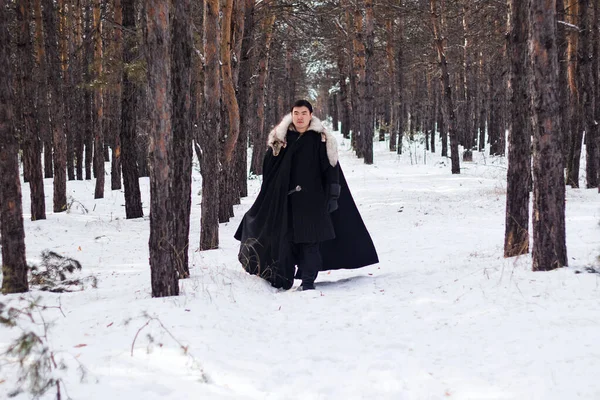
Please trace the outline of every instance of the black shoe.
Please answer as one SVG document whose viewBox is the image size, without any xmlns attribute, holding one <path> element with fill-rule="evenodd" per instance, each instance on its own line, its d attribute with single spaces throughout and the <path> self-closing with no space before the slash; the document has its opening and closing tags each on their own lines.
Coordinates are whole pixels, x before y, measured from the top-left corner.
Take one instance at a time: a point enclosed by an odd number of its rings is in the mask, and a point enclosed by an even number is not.
<svg viewBox="0 0 600 400">
<path fill-rule="evenodd" d="M 314 283 L 304 283 L 296 289 L 298 290 L 296 291 L 304 291 L 311 290 L 315 290 L 315 286 Z"/>
</svg>

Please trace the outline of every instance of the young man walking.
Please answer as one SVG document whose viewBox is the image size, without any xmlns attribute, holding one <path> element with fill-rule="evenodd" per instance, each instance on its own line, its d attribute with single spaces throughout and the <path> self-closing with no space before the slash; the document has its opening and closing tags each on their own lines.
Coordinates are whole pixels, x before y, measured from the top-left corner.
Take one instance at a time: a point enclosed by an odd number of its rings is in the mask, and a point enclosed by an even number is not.
<svg viewBox="0 0 600 400">
<path fill-rule="evenodd" d="M 298 290 L 312 290 L 319 271 L 344 268 L 357 268 L 378 262 L 376 251 L 348 189 L 338 161 L 337 144 L 334 137 L 326 131 L 320 120 L 312 114 L 312 106 L 307 100 L 298 100 L 292 107 L 291 111 L 269 135 L 267 143 L 269 147 L 263 162 L 263 181 L 260 192 L 254 204 L 244 216 L 234 237 L 242 242 L 238 258 L 247 272 L 258 275 L 267 280 L 275 287 L 288 289 L 293 286 L 294 277 L 302 280 Z"/>
</svg>

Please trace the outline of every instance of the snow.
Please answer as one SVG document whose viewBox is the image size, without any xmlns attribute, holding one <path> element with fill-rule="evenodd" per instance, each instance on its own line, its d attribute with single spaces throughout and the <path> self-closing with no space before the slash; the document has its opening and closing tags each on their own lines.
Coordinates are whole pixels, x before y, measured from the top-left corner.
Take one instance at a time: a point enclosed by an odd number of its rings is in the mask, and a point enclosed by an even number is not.
<svg viewBox="0 0 600 400">
<path fill-rule="evenodd" d="M 585 272 L 585 267 L 597 267 L 600 211 L 596 189 L 567 189 L 567 247 L 570 267 L 548 272 L 531 272 L 531 255 L 503 259 L 506 160 L 475 152 L 473 163 L 462 163 L 461 175 L 451 175 L 449 160 L 424 152 L 417 142 L 401 156 L 387 151 L 388 142 L 375 142 L 375 165 L 367 166 L 353 155 L 348 142 L 338 134 L 341 164 L 356 202 L 377 248 L 381 263 L 361 269 L 320 273 L 313 292 L 278 291 L 257 277 L 245 274 L 237 260 L 238 243 L 232 237 L 243 214 L 250 206 L 259 190 L 260 180 L 250 180 L 249 195 L 235 210 L 236 217 L 221 226 L 219 250 L 198 252 L 201 178 L 194 168 L 192 227 L 190 235 L 191 278 L 181 282 L 181 294 L 177 297 L 151 299 L 148 257 L 149 220 L 125 220 L 123 191 L 111 191 L 108 178 L 104 199 L 93 200 L 94 181 L 68 182 L 68 194 L 75 200 L 68 213 L 52 214 L 52 180 L 46 179 L 47 221 L 29 221 L 29 187 L 23 186 L 28 263 L 37 263 L 44 248 L 81 261 L 83 269 L 78 276 L 94 276 L 99 280 L 96 288 L 87 282 L 83 291 L 59 294 L 32 290 L 29 294 L 2 296 L 1 301 L 17 307 L 40 295 L 42 304 L 52 307 L 41 312 L 49 324 L 47 343 L 68 368 L 52 375 L 63 379 L 62 391 L 74 399 L 396 399 L 407 400 L 452 399 L 600 399 L 598 335 L 600 331 L 600 274 Z M 17 368 L 2 357 L 0 375 L 0 399 L 16 387 Z M 4 349 L 20 333 L 19 328 L 0 328 L 0 349 Z M 145 212 L 148 216 L 149 183 L 146 178 L 140 179 Z M 22 319 L 23 326 L 43 332 L 38 313 L 35 325 Z M 77 369 L 81 366 L 86 372 L 83 381 Z M 43 398 L 54 398 L 51 390 Z M 22 393 L 16 399 L 31 398 Z"/>
</svg>

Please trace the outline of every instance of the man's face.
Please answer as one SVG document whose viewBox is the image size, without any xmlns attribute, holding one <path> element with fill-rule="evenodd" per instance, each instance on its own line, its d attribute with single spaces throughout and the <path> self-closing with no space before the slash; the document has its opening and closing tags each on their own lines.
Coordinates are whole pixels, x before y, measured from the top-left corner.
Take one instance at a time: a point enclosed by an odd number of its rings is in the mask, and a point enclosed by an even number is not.
<svg viewBox="0 0 600 400">
<path fill-rule="evenodd" d="M 297 131 L 302 133 L 306 131 L 310 123 L 312 115 L 309 110 L 305 105 L 301 107 L 294 107 L 292 111 L 293 123 Z"/>
</svg>

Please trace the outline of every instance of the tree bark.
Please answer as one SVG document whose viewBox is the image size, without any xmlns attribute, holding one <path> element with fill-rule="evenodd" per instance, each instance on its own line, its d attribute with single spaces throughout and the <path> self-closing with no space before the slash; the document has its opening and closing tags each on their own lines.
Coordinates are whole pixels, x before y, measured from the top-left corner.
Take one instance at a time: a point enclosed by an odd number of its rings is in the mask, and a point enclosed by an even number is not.
<svg viewBox="0 0 600 400">
<path fill-rule="evenodd" d="M 104 151 L 105 140 L 103 126 L 104 122 L 103 117 L 104 112 L 102 84 L 96 84 L 94 92 L 94 113 L 95 117 L 94 126 L 95 131 L 94 136 L 94 168 L 96 180 L 94 199 L 104 198 L 105 173 L 104 162 L 105 162 Z M 93 0 L 93 21 L 94 31 L 93 35 L 94 45 L 94 63 L 95 79 L 99 82 L 102 76 L 102 56 L 103 58 L 102 39 L 101 0 Z"/>
<path fill-rule="evenodd" d="M 374 109 L 375 105 L 374 98 L 374 80 L 375 70 L 374 47 L 374 21 L 373 0 L 365 0 L 365 133 L 363 136 L 363 147 L 364 163 L 368 165 L 373 164 L 373 145 L 375 118 L 374 117 Z"/>
<path fill-rule="evenodd" d="M 593 21 L 593 54 L 592 71 L 594 90 L 594 115 L 595 121 L 600 121 L 600 79 L 599 75 L 600 71 L 600 1 L 594 0 L 593 5 L 594 16 Z M 595 147 L 596 161 L 594 165 L 596 169 L 597 188 L 600 192 L 600 128 L 598 125 L 594 125 L 593 130 L 593 142 L 590 142 L 589 146 Z"/>
<path fill-rule="evenodd" d="M 396 110 L 394 114 L 396 117 L 397 144 L 396 142 L 397 155 L 402 153 L 402 141 L 405 123 L 404 101 L 404 73 L 405 57 L 404 46 L 405 48 L 404 32 L 405 18 L 402 12 L 398 17 L 398 27 L 396 37 L 396 80 L 397 94 L 395 102 L 395 106 Z M 402 1 L 400 1 L 400 6 L 402 6 Z"/>
<path fill-rule="evenodd" d="M 259 56 L 257 80 L 255 96 L 256 106 L 256 115 L 255 138 L 253 141 L 253 147 L 251 165 L 251 172 L 257 175 L 262 175 L 262 164 L 266 149 L 266 142 L 268 133 L 265 128 L 265 110 L 267 82 L 269 67 L 270 52 L 273 35 L 274 25 L 276 17 L 275 13 L 271 10 L 268 15 L 263 19 L 262 30 L 264 34 L 263 40 L 261 40 L 263 50 Z"/>
<path fill-rule="evenodd" d="M 219 245 L 219 221 L 218 217 L 219 203 L 219 139 L 221 134 L 220 101 L 221 94 L 220 85 L 219 50 L 220 40 L 219 17 L 219 0 L 204 0 L 204 38 L 205 76 L 204 97 L 205 123 L 201 145 L 202 149 L 202 195 L 201 218 L 200 250 L 216 249 Z"/>
<path fill-rule="evenodd" d="M 111 93 L 112 116 L 110 126 L 110 133 L 112 140 L 111 153 L 111 190 L 120 190 L 122 187 L 121 177 L 122 173 L 122 145 L 120 135 L 120 122 L 122 118 L 122 103 L 121 99 L 123 80 L 123 65 L 122 61 L 123 51 L 123 32 L 122 28 L 123 20 L 123 13 L 122 0 L 114 0 L 113 8 L 114 12 L 114 21 L 117 26 L 113 28 L 113 34 L 114 42 L 112 48 L 114 54 L 114 58 L 118 60 L 114 69 L 115 81 L 115 86 Z"/>
<path fill-rule="evenodd" d="M 17 69 L 18 93 L 18 101 L 23 123 L 23 158 L 28 164 L 28 177 L 30 189 L 31 213 L 31 221 L 46 219 L 43 174 L 41 154 L 41 145 L 36 127 L 37 112 L 33 101 L 36 88 L 32 78 L 32 72 L 34 68 L 34 54 L 33 43 L 30 31 L 31 15 L 30 0 L 18 0 L 16 11 L 18 32 L 17 37 L 17 63 L 22 67 Z"/>
<path fill-rule="evenodd" d="M 135 8 L 135 0 L 122 0 L 124 38 L 123 47 L 123 59 L 124 67 L 122 72 L 121 119 L 120 131 L 121 153 L 121 159 L 124 189 L 126 219 L 141 218 L 143 214 L 137 163 L 136 131 L 138 92 L 134 83 L 130 78 L 128 70 L 135 59 L 136 37 L 133 33 L 136 29 Z"/>
<path fill-rule="evenodd" d="M 190 0 L 180 0 L 173 3 L 171 56 L 172 60 L 173 116 L 173 153 L 174 157 L 173 184 L 171 204 L 172 217 L 174 222 L 173 258 L 176 263 L 180 278 L 189 278 L 189 241 L 191 201 L 192 157 L 191 96 L 192 61 L 193 45 L 191 4 Z"/>
<path fill-rule="evenodd" d="M 25 249 L 22 202 L 19 172 L 18 157 L 19 147 L 14 126 L 15 117 L 13 107 L 14 102 L 9 29 L 10 23 L 6 7 L 2 6 L 0 10 L 0 72 L 0 126 L 0 242 L 2 254 L 2 294 L 28 292 L 26 254 Z"/>
<path fill-rule="evenodd" d="M 441 31 L 441 27 L 438 19 L 437 10 L 437 0 L 430 0 L 432 22 L 434 31 L 434 42 L 437 51 L 441 72 L 441 76 L 442 92 L 441 97 L 444 119 L 450 138 L 451 162 L 451 170 L 453 174 L 460 174 L 460 161 L 458 151 L 458 139 L 456 129 L 456 119 L 452 95 L 452 91 L 445 52 L 444 45 L 444 40 Z"/>
<path fill-rule="evenodd" d="M 565 231 L 565 188 L 563 174 L 563 163 L 559 143 L 561 136 L 559 112 L 558 65 L 556 38 L 556 26 L 555 3 L 542 0 L 531 0 L 529 15 L 529 45 L 532 68 L 532 81 L 531 85 L 533 116 L 532 120 L 533 138 L 533 254 L 533 271 L 548 270 L 567 265 L 567 257 Z"/>
<path fill-rule="evenodd" d="M 36 102 L 36 108 L 38 112 L 37 128 L 39 133 L 39 137 L 42 142 L 39 146 L 43 147 L 44 178 L 52 178 L 53 174 L 52 157 L 52 136 L 49 113 L 48 94 L 47 58 L 45 48 L 44 32 L 41 0 L 34 0 L 34 7 L 35 29 L 36 57 L 36 61 L 38 68 L 37 80 L 38 79 Z"/>
<path fill-rule="evenodd" d="M 48 83 L 50 90 L 50 107 L 52 119 L 54 180 L 53 184 L 54 188 L 53 199 L 53 211 L 57 213 L 67 210 L 66 183 L 66 139 L 64 127 L 64 120 L 63 87 L 60 72 L 60 58 L 58 50 L 58 35 L 56 19 L 56 13 L 52 0 L 44 0 L 43 14 L 45 33 L 45 51 L 47 58 L 46 62 L 48 75 Z"/>
<path fill-rule="evenodd" d="M 568 152 L 566 170 L 566 176 L 567 184 L 575 188 L 579 188 L 579 177 L 580 159 L 583 134 L 581 124 L 581 109 L 578 76 L 578 58 L 579 34 L 578 30 L 570 30 L 568 36 L 568 78 L 570 93 L 569 106 L 568 139 L 566 144 L 568 147 Z M 567 21 L 576 27 L 579 23 L 579 0 L 568 0 Z"/>
<path fill-rule="evenodd" d="M 509 12 L 508 52 L 510 59 L 509 93 L 510 105 L 508 161 L 506 207 L 504 257 L 511 257 L 524 254 L 529 252 L 529 191 L 531 180 L 531 148 L 530 102 L 528 86 L 528 54 L 527 50 L 528 28 L 528 1 L 520 0 L 509 0 L 510 14 Z"/>
<path fill-rule="evenodd" d="M 253 43 L 254 29 L 254 0 L 245 0 L 244 25 L 244 33 L 241 48 L 241 58 L 239 78 L 239 87 L 238 100 L 240 116 L 240 132 L 238 139 L 235 166 L 238 177 L 238 189 L 240 197 L 246 197 L 248 194 L 248 186 L 247 182 L 248 170 L 247 164 L 248 150 L 248 142 L 253 124 L 253 110 L 250 109 L 252 95 L 253 57 L 255 47 Z"/>
<path fill-rule="evenodd" d="M 582 112 L 581 117 L 585 133 L 586 153 L 586 188 L 594 188 L 598 186 L 597 166 L 598 160 L 596 141 L 596 137 L 597 125 L 594 116 L 594 84 L 592 74 L 592 50 L 591 46 L 592 40 L 592 24 L 590 23 L 589 10 L 590 0 L 580 0 L 580 39 L 578 53 L 578 73 L 581 101 Z"/>
<path fill-rule="evenodd" d="M 172 112 L 171 71 L 170 49 L 171 37 L 169 22 L 169 0 L 147 0 L 145 7 L 146 26 L 145 35 L 148 85 L 150 97 L 154 100 L 150 106 L 149 136 L 150 140 L 150 194 L 151 198 L 150 215 L 150 236 L 149 243 L 152 295 L 154 297 L 177 296 L 179 291 L 177 264 L 173 258 L 173 227 L 175 222 L 170 209 L 172 205 L 173 161 Z"/>
<path fill-rule="evenodd" d="M 239 133 L 239 108 L 235 91 L 231 55 L 234 50 L 232 39 L 233 0 L 222 0 L 221 42 L 220 49 L 222 92 L 222 128 L 220 141 L 222 145 L 220 151 L 220 162 L 221 166 L 219 190 L 219 222 L 228 222 L 233 213 L 233 205 L 238 195 L 234 193 L 234 175 L 232 169 L 232 160 Z"/>
<path fill-rule="evenodd" d="M 353 115 L 355 118 L 354 130 L 352 136 L 352 144 L 358 158 L 364 158 L 364 146 L 365 144 L 364 137 L 366 133 L 367 118 L 366 109 L 366 65 L 365 46 L 362 8 L 359 5 L 359 1 L 354 7 L 354 14 L 353 21 L 354 25 L 353 48 L 353 73 L 355 77 L 355 90 L 353 90 L 354 103 L 353 104 Z"/>
</svg>

